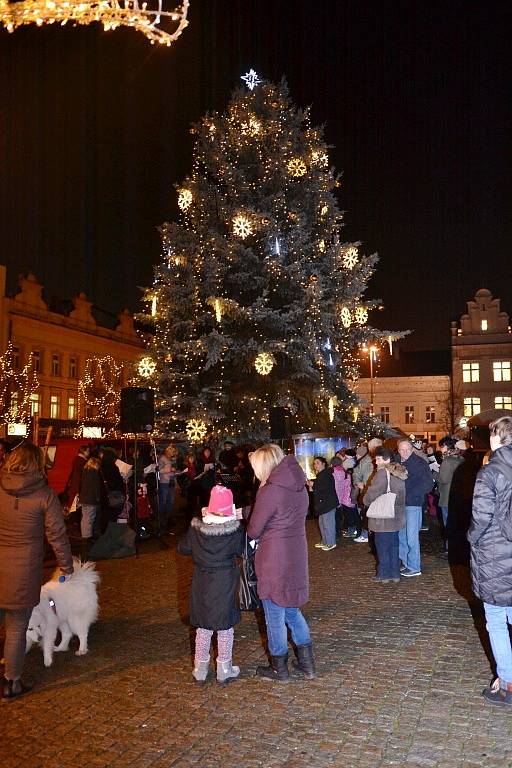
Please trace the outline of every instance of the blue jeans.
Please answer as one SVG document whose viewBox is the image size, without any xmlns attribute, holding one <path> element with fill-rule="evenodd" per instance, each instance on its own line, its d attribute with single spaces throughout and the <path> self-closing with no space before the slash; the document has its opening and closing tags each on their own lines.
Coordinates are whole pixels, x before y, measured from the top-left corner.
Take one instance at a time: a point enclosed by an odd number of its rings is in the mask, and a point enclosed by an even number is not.
<svg viewBox="0 0 512 768">
<path fill-rule="evenodd" d="M 378 558 L 377 577 L 384 579 L 400 578 L 399 561 L 399 531 L 393 532 L 374 532 L 374 540 Z"/>
<path fill-rule="evenodd" d="M 292 638 L 296 646 L 311 644 L 310 630 L 307 623 L 299 608 L 295 608 L 291 607 L 287 608 L 279 606 L 269 599 L 262 599 L 267 629 L 268 647 L 271 656 L 284 656 L 288 651 L 287 627 L 289 627 L 291 632 Z"/>
<path fill-rule="evenodd" d="M 440 508 L 442 515 L 443 522 L 444 528 L 445 534 L 447 529 L 448 515 L 448 507 L 446 506 L 441 506 Z"/>
<path fill-rule="evenodd" d="M 166 533 L 169 518 L 173 508 L 174 500 L 175 488 L 174 484 L 166 483 L 159 483 L 159 507 L 158 524 L 159 533 Z"/>
<path fill-rule="evenodd" d="M 512 683 L 512 650 L 508 627 L 508 623 L 512 625 L 512 607 L 506 607 L 489 604 L 484 602 L 484 608 L 486 616 L 486 625 L 489 636 L 494 657 L 497 667 L 497 674 L 502 682 Z"/>
<path fill-rule="evenodd" d="M 409 569 L 415 572 L 421 571 L 419 533 L 422 522 L 422 506 L 405 506 L 406 522 L 406 526 L 399 531 L 399 557 L 403 564 Z"/>
<path fill-rule="evenodd" d="M 326 545 L 336 545 L 336 507 L 330 511 L 319 516 L 319 525 L 322 538 L 322 543 Z"/>
</svg>

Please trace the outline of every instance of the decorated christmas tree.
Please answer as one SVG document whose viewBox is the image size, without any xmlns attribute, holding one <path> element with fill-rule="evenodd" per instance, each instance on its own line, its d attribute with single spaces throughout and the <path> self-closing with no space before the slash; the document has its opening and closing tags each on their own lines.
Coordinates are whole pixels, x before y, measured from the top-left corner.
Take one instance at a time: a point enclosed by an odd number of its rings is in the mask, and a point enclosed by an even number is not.
<svg viewBox="0 0 512 768">
<path fill-rule="evenodd" d="M 362 299 L 378 258 L 361 254 L 358 244 L 341 241 L 342 216 L 334 192 L 341 184 L 330 160 L 322 129 L 310 125 L 309 110 L 298 110 L 291 102 L 286 83 L 260 82 L 252 71 L 245 79 L 249 87 L 236 89 L 224 114 L 208 114 L 192 129 L 196 137 L 192 172 L 176 191 L 183 221 L 162 225 L 163 261 L 156 267 L 154 285 L 144 291 L 148 309 L 144 319 L 153 323 L 154 337 L 139 372 L 140 380 L 156 389 L 160 431 L 170 435 L 186 431 L 191 439 L 232 436 L 240 440 L 269 437 L 269 408 L 286 406 L 293 415 L 295 431 L 367 431 L 368 425 L 358 413 L 357 400 L 349 385 L 358 376 L 353 351 L 364 342 L 390 335 L 367 326 L 369 311 L 380 302 Z"/>
</svg>

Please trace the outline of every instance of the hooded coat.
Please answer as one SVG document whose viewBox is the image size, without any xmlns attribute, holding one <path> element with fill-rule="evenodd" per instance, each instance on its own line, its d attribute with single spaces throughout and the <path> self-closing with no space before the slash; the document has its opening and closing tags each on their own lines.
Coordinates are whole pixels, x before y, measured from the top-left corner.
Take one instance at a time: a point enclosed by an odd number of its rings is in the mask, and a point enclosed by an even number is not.
<svg viewBox="0 0 512 768">
<path fill-rule="evenodd" d="M 194 569 L 189 601 L 191 625 L 215 631 L 228 629 L 240 622 L 241 617 L 238 600 L 240 573 L 235 557 L 242 554 L 244 537 L 243 528 L 239 520 L 228 520 L 222 523 L 208 524 L 195 517 L 183 539 L 178 543 L 178 553 L 185 555 L 193 555 Z"/>
<path fill-rule="evenodd" d="M 479 470 L 474 488 L 472 519 L 467 536 L 471 549 L 471 572 L 474 594 L 484 602 L 500 606 L 512 606 L 512 542 L 503 535 L 502 528 L 505 517 L 511 514 L 512 486 L 512 444 L 500 448 L 493 452 L 488 463 Z"/>
<path fill-rule="evenodd" d="M 66 573 L 73 573 L 71 550 L 65 527 L 61 506 L 55 493 L 48 486 L 45 476 L 40 471 L 20 472 L 7 472 L 3 469 L 0 473 L 0 607 L 6 609 L 32 608 L 39 603 L 43 572 L 44 540 L 45 534 L 54 551 L 60 568 Z"/>
<path fill-rule="evenodd" d="M 369 506 L 377 497 L 387 492 L 387 474 L 385 470 L 387 469 L 390 475 L 390 491 L 396 494 L 395 505 L 395 514 L 393 518 L 367 518 L 369 530 L 376 532 L 392 532 L 397 531 L 405 527 L 405 482 L 407 478 L 407 470 L 401 464 L 395 463 L 390 463 L 385 465 L 381 465 L 373 475 L 370 480 L 364 495 L 363 502 L 365 506 Z"/>
<path fill-rule="evenodd" d="M 269 599 L 281 607 L 300 607 L 309 600 L 308 558 L 305 523 L 309 503 L 305 475 L 294 456 L 288 455 L 271 472 L 265 484 L 259 487 L 247 530 L 249 538 L 260 540 L 255 557 L 255 565 L 258 582 L 258 596 L 262 599 Z"/>
</svg>

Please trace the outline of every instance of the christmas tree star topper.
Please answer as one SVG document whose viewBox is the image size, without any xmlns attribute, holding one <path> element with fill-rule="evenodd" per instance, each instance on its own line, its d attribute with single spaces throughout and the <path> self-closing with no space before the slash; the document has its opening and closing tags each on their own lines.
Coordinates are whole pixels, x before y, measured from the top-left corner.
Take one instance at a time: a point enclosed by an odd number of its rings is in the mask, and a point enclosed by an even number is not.
<svg viewBox="0 0 512 768">
<path fill-rule="evenodd" d="M 246 84 L 249 90 L 253 90 L 257 85 L 261 83 L 261 81 L 255 70 L 251 68 L 248 73 L 240 77 Z"/>
</svg>

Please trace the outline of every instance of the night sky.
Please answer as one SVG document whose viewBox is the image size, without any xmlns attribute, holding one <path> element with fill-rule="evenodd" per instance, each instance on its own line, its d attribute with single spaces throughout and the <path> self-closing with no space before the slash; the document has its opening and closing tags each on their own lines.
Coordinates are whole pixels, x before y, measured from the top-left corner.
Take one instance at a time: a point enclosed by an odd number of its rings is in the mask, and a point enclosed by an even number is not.
<svg viewBox="0 0 512 768">
<path fill-rule="evenodd" d="M 371 316 L 374 326 L 416 329 L 405 345 L 411 349 L 437 349 L 449 346 L 449 321 L 459 316 L 478 288 L 486 287 L 502 299 L 502 308 L 512 313 L 511 220 L 511 137 L 512 7 L 509 0 L 482 2 L 407 0 L 288 0 L 191 0 L 189 27 L 171 49 L 152 47 L 141 34 L 128 30 L 105 33 L 99 27 L 30 29 L 0 34 L 1 115 L 0 120 L 1 262 L 8 265 L 12 292 L 19 272 L 34 271 L 46 286 L 48 296 L 69 296 L 83 289 L 99 307 L 116 312 L 126 305 L 139 309 L 139 287 L 152 282 L 152 265 L 161 255 L 157 225 L 178 215 L 174 186 L 191 168 L 192 138 L 188 127 L 208 110 L 223 110 L 241 75 L 253 66 L 261 76 L 275 81 L 286 75 L 293 100 L 300 106 L 312 105 L 312 122 L 325 124 L 335 166 L 344 174 L 338 202 L 346 212 L 344 240 L 362 240 L 365 252 L 378 252 L 382 258 L 366 296 L 383 298 L 386 310 Z"/>
</svg>

